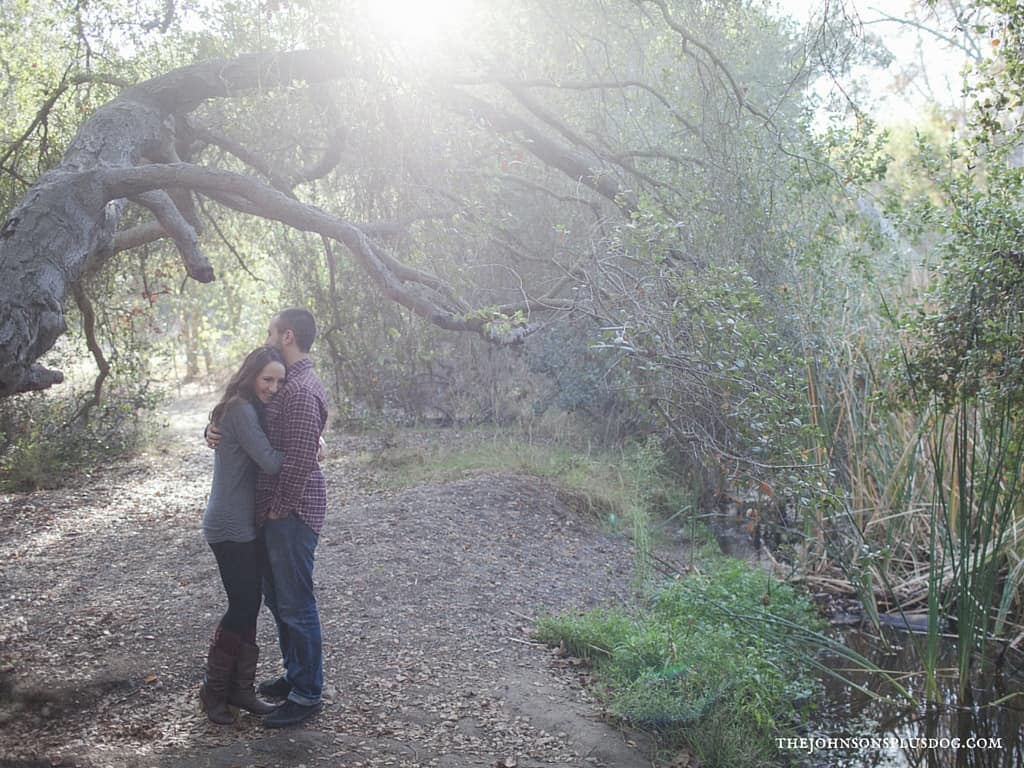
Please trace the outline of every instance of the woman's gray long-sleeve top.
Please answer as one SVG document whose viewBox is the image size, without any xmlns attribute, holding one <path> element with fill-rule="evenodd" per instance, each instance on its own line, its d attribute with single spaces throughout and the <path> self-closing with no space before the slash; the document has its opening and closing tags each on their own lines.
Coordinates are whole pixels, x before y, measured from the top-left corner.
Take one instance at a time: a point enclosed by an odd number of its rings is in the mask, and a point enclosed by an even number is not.
<svg viewBox="0 0 1024 768">
<path fill-rule="evenodd" d="M 228 404 L 219 422 L 222 438 L 216 449 L 212 486 L 202 525 L 204 537 L 208 543 L 253 541 L 257 536 L 256 513 L 255 505 L 257 465 L 269 474 L 276 474 L 281 468 L 283 454 L 272 448 L 260 424 L 256 407 L 246 400 L 238 399 Z"/>
</svg>

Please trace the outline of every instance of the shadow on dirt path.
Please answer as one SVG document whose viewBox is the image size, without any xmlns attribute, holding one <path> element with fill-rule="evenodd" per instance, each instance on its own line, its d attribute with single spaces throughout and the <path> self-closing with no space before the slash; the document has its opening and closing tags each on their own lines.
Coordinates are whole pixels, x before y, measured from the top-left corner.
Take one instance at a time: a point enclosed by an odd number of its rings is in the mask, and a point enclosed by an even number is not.
<svg viewBox="0 0 1024 768">
<path fill-rule="evenodd" d="M 334 436 L 325 468 L 331 502 L 314 569 L 325 637 L 326 707 L 308 726 L 276 733 L 262 729 L 258 718 L 243 715 L 231 728 L 212 727 L 197 709 L 196 696 L 206 644 L 223 606 L 216 566 L 198 530 L 212 467 L 212 454 L 198 440 L 211 397 L 203 395 L 169 413 L 174 428 L 146 457 L 111 468 L 86 486 L 0 497 L 0 764 L 143 768 L 275 766 L 555 766 L 650 766 L 651 741 L 607 725 L 579 681 L 579 669 L 530 639 L 530 624 L 540 613 L 582 609 L 629 596 L 633 557 L 628 542 L 606 535 L 565 507 L 554 488 L 535 478 L 500 474 L 388 493 L 359 456 L 374 452 L 378 438 Z M 278 658 L 269 613 L 261 617 L 262 675 L 277 674 Z M 410 440 L 458 440 L 451 431 Z"/>
</svg>

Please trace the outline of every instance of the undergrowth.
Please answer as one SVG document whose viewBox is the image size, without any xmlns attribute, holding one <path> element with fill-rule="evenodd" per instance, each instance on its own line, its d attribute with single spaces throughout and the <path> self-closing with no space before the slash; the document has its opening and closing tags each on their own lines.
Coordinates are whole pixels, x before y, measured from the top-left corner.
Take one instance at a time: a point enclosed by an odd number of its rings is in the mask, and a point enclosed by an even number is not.
<svg viewBox="0 0 1024 768">
<path fill-rule="evenodd" d="M 28 394 L 9 399 L 0 410 L 0 492 L 21 492 L 67 486 L 85 473 L 136 452 L 146 436 L 144 415 L 153 409 L 159 396 L 144 387 L 127 392 L 112 390 L 101 405 L 92 408 L 84 418 L 80 397 L 42 393 Z"/>
<path fill-rule="evenodd" d="M 790 587 L 739 561 L 717 558 L 705 572 L 673 582 L 655 592 L 649 600 L 634 609 L 601 609 L 580 615 L 548 616 L 538 621 L 537 638 L 592 663 L 596 688 L 614 715 L 631 724 L 657 731 L 668 745 L 686 742 L 708 768 L 744 768 L 772 765 L 776 756 L 776 739 L 797 724 L 799 708 L 807 706 L 817 683 L 800 660 L 809 653 L 772 628 L 787 623 L 813 628 L 818 622 L 812 606 Z"/>
</svg>

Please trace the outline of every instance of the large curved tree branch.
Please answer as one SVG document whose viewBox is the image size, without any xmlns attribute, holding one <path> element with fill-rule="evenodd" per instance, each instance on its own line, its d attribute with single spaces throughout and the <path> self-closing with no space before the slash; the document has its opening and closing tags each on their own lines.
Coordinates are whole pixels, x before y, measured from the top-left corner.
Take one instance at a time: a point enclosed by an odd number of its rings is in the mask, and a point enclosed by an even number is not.
<svg viewBox="0 0 1024 768">
<path fill-rule="evenodd" d="M 82 125 L 57 167 L 40 177 L 0 229 L 0 395 L 47 387 L 61 379 L 60 372 L 43 370 L 36 362 L 66 329 L 64 303 L 84 277 L 101 268 L 115 252 L 170 236 L 182 255 L 189 276 L 201 281 L 213 280 L 213 271 L 200 248 L 202 225 L 191 196 L 199 193 L 235 210 L 273 220 L 341 242 L 383 294 L 443 329 L 475 332 L 500 343 L 516 342 L 539 326 L 521 319 L 536 310 L 561 310 L 574 302 L 548 294 L 541 303 L 524 293 L 521 303 L 475 311 L 440 278 L 399 262 L 371 239 L 372 235 L 392 231 L 393 227 L 358 226 L 296 199 L 292 186 L 324 175 L 338 162 L 345 133 L 336 129 L 321 160 L 292 174 L 281 174 L 238 143 L 196 127 L 188 117 L 202 102 L 300 82 L 311 83 L 338 80 L 349 75 L 345 62 L 327 50 L 261 54 L 189 66 L 125 89 L 119 96 L 96 111 Z M 632 191 L 624 188 L 612 173 L 572 147 L 543 133 L 526 120 L 455 90 L 451 99 L 461 112 L 482 115 L 499 132 L 511 133 L 539 159 L 597 193 L 628 215 L 637 205 Z M 189 164 L 196 140 L 217 144 L 263 174 L 277 190 L 249 176 Z M 130 201 L 147 208 L 157 220 L 121 231 L 120 223 Z"/>
<path fill-rule="evenodd" d="M 115 253 L 139 247 L 159 240 L 168 237 L 168 233 L 158 221 L 140 224 L 116 233 L 111 244 L 111 251 Z"/>
<path fill-rule="evenodd" d="M 242 175 L 188 164 L 151 165 L 129 169 L 99 170 L 88 174 L 90 183 L 104 190 L 104 194 L 111 199 L 132 198 L 168 187 L 182 187 L 204 194 L 233 209 L 337 240 L 345 245 L 383 294 L 439 327 L 449 330 L 478 332 L 495 341 L 514 341 L 521 337 L 522 329 L 498 328 L 492 313 L 468 313 L 447 309 L 437 302 L 411 290 L 407 284 L 417 284 L 453 300 L 446 284 L 438 278 L 400 263 L 374 246 L 365 232 L 357 226 Z M 529 308 L 531 303 L 527 300 L 516 307 Z M 459 299 L 460 307 L 467 306 Z"/>
<path fill-rule="evenodd" d="M 311 82 L 338 79 L 345 74 L 344 62 L 327 51 L 301 51 L 281 54 L 258 54 L 188 66 L 126 89 L 117 98 L 97 110 L 82 125 L 57 167 L 43 175 L 31 188 L 0 229 L 0 284 L 4 299 L 0 303 L 0 396 L 48 386 L 61 379 L 59 372 L 46 371 L 35 363 L 65 330 L 64 304 L 72 287 L 91 271 L 99 268 L 120 245 L 114 239 L 127 201 L 109 196 L 86 171 L 93 169 L 130 169 L 150 158 L 175 157 L 177 117 L 188 114 L 204 101 L 298 81 Z M 178 213 L 186 223 L 192 213 L 178 205 Z M 163 191 L 177 196 L 172 186 Z"/>
<path fill-rule="evenodd" d="M 155 189 L 135 196 L 131 199 L 151 211 L 163 229 L 173 240 L 183 258 L 188 275 L 199 282 L 210 282 L 213 278 L 213 268 L 199 247 L 199 238 L 196 229 L 186 218 L 175 204 L 169 194 L 162 189 Z"/>
</svg>

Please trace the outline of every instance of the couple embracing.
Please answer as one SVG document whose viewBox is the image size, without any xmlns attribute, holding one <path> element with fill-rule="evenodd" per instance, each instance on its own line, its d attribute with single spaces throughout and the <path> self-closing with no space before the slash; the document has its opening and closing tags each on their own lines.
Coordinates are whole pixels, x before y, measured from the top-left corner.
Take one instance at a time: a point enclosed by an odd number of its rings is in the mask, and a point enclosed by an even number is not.
<svg viewBox="0 0 1024 768">
<path fill-rule="evenodd" d="M 326 391 L 313 370 L 309 353 L 316 335 L 316 321 L 306 309 L 284 309 L 270 323 L 266 346 L 252 350 L 230 381 L 220 402 L 213 409 L 207 431 L 207 443 L 216 449 L 212 487 L 203 521 L 203 533 L 215 556 L 229 605 L 217 628 L 209 650 L 200 698 L 210 720 L 221 725 L 234 722 L 233 707 L 264 715 L 266 727 L 283 727 L 300 723 L 320 710 L 323 683 L 321 627 L 313 586 L 314 555 L 326 513 L 326 490 L 318 459 L 322 433 L 327 421 Z M 256 642 L 257 617 L 264 599 L 275 620 L 284 667 L 283 676 L 259 686 L 260 695 L 284 701 L 273 705 L 258 697 L 254 688 L 259 651 Z"/>
</svg>

